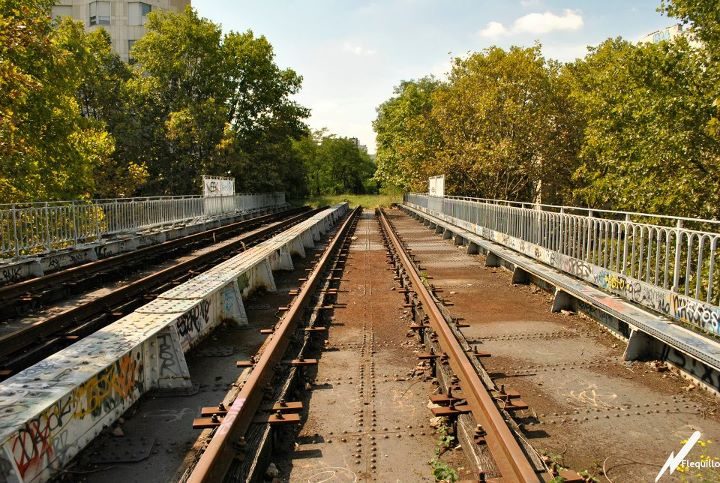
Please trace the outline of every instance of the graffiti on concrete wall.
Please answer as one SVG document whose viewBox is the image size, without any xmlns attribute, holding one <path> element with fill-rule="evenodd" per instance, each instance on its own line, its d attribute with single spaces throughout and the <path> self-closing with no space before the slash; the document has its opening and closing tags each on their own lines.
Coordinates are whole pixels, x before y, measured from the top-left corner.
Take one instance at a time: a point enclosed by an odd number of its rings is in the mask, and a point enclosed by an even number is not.
<svg viewBox="0 0 720 483">
<path fill-rule="evenodd" d="M 80 438 L 85 436 L 88 430 L 116 409 L 124 410 L 139 397 L 143 390 L 144 383 L 143 356 L 141 350 L 136 350 L 125 355 L 105 369 L 74 389 L 71 393 L 52 404 L 38 416 L 24 423 L 5 443 L 5 449 L 12 455 L 14 463 L 21 477 L 26 481 L 41 475 L 45 468 L 58 467 L 75 455 L 81 446 Z M 29 405 L 43 399 L 42 394 L 31 393 L 24 396 Z"/>
<path fill-rule="evenodd" d="M 210 321 L 210 302 L 207 300 L 202 300 L 190 310 L 182 314 L 177 320 L 176 324 L 178 332 L 184 342 L 190 343 L 201 334 Z"/>
<path fill-rule="evenodd" d="M 716 390 L 720 391 L 720 373 L 711 367 L 696 360 L 670 347 L 666 346 L 664 350 L 663 358 L 681 368 L 685 371 Z"/>
</svg>

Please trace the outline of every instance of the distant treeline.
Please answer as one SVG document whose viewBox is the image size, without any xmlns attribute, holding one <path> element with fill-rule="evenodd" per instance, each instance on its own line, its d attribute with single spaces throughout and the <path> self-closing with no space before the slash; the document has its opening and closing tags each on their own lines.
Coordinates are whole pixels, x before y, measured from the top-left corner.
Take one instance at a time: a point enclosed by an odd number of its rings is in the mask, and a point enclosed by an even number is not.
<svg viewBox="0 0 720 483">
<path fill-rule="evenodd" d="M 374 171 L 374 165 L 352 140 L 310 133 L 305 121 L 311 112 L 291 99 L 301 86 L 301 77 L 292 70 L 277 67 L 272 47 L 265 37 L 253 35 L 253 31 L 222 33 L 220 26 L 200 17 L 190 6 L 182 13 L 151 11 L 145 26 L 147 34 L 132 46 L 130 63 L 123 62 L 112 50 L 109 35 L 101 29 L 86 33 L 82 23 L 66 18 L 54 23 L 49 16 L 54 0 L 0 0 L 0 203 L 77 198 L 199 193 L 201 174 L 235 176 L 237 191 L 256 192 L 283 190 L 298 198 L 312 192 L 331 193 L 338 191 L 363 192 L 375 186 L 367 181 Z"/>
<path fill-rule="evenodd" d="M 540 46 L 505 50 L 495 47 L 454 59 L 447 81 L 428 77 L 399 84 L 393 97 L 379 107 L 376 121 L 378 180 L 406 189 L 425 191 L 429 175 L 446 174 L 446 194 L 561 204 L 578 204 L 592 207 L 709 217 L 720 217 L 720 3 L 715 0 L 674 0 L 662 2 L 661 10 L 685 24 L 690 36 L 657 43 L 634 44 L 621 39 L 609 39 L 588 51 L 584 59 L 564 64 L 543 59 Z"/>
</svg>

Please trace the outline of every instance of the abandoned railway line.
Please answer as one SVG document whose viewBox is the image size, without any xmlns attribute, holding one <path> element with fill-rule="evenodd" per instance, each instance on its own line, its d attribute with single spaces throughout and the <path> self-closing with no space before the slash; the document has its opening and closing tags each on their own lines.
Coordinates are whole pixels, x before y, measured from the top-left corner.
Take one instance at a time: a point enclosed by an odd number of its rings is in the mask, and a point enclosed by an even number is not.
<svg viewBox="0 0 720 483">
<path fill-rule="evenodd" d="M 666 319 L 569 275 L 552 268 L 490 233 L 483 237 L 456 211 L 433 210 L 411 197 L 402 206 L 373 210 L 338 205 L 329 208 L 282 210 L 0 288 L 9 323 L 37 310 L 36 321 L 17 329 L 10 324 L 0 336 L 0 362 L 6 378 L 0 385 L 0 470 L 7 481 L 294 481 L 592 481 L 651 481 L 694 431 L 701 431 L 703 441 L 720 439 L 715 359 L 720 356 L 713 338 L 675 323 L 656 341 L 646 326 Z M 701 458 L 719 458 L 716 447 L 703 445 Z M 79 285 L 72 300 L 66 285 Z M 86 294 L 106 283 L 96 297 Z"/>
<path fill-rule="evenodd" d="M 85 297 L 75 304 L 32 317 L 28 316 L 7 320 L 0 338 L 0 375 L 6 377 L 38 361 L 60 348 L 130 313 L 136 308 L 153 299 L 165 289 L 175 286 L 212 265 L 223 261 L 286 228 L 310 216 L 313 212 L 294 209 L 282 213 L 262 216 L 165 242 L 135 251 L 121 254 L 24 281 L 0 287 L 0 295 L 4 314 L 25 312 L 46 305 L 48 300 L 59 301 L 73 293 L 80 293 L 98 279 L 107 283 L 129 273 L 134 268 L 163 260 L 167 266 L 148 274 L 113 284 L 112 288 L 94 296 Z M 179 250 L 190 254 L 174 261 L 169 257 Z M 205 250 L 198 248 L 210 244 Z"/>
</svg>

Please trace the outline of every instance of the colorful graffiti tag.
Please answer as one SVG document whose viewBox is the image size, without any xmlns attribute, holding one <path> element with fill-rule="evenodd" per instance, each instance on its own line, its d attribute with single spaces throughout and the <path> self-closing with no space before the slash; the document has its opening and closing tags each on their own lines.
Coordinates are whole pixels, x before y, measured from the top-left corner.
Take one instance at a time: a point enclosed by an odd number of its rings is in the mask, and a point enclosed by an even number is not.
<svg viewBox="0 0 720 483">
<path fill-rule="evenodd" d="M 55 403 L 37 417 L 27 422 L 17 431 L 6 445 L 12 453 L 14 462 L 21 477 L 25 480 L 30 480 L 42 474 L 46 467 L 53 467 L 54 462 L 63 463 L 79 449 L 76 434 L 69 434 L 67 427 L 70 421 L 87 420 L 87 427 L 94 425 L 96 420 L 101 418 L 118 408 L 124 409 L 143 392 L 144 377 L 142 351 L 134 351 L 124 356 L 74 390 L 68 395 Z"/>
</svg>

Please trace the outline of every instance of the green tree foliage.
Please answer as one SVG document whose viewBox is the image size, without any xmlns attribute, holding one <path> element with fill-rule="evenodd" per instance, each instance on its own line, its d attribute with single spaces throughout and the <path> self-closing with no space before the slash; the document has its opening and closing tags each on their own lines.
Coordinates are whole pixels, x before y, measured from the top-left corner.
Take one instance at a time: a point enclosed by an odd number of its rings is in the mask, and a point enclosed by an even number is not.
<svg viewBox="0 0 720 483">
<path fill-rule="evenodd" d="M 222 34 L 218 25 L 200 17 L 188 6 L 183 13 L 153 12 L 148 18 L 146 35 L 135 44 L 132 51 L 137 75 L 129 81 L 129 90 L 136 95 L 130 101 L 131 109 L 137 112 L 134 135 L 127 137 L 134 147 L 127 150 L 148 166 L 152 178 L 144 190 L 151 192 L 188 193 L 197 191 L 200 174 L 230 175 L 237 177 L 238 190 L 257 191 L 281 190 L 296 185 L 303 177 L 293 166 L 296 161 L 289 156 L 291 139 L 298 138 L 307 131 L 302 121 L 310 113 L 289 98 L 300 89 L 301 78 L 291 69 L 282 70 L 275 64 L 272 47 L 264 37 L 255 37 L 252 32 Z"/>
<path fill-rule="evenodd" d="M 79 43 L 84 42 L 84 34 L 78 37 L 79 27 L 71 22 L 62 23 L 61 28 L 54 29 L 48 12 L 53 2 L 49 0 L 0 0 L 0 200 L 6 202 L 39 199 L 64 199 L 91 195 L 94 185 L 94 170 L 107 161 L 114 148 L 113 140 L 104 129 L 102 123 L 82 115 L 77 93 L 86 74 L 85 65 L 74 53 Z"/>
<path fill-rule="evenodd" d="M 126 88 L 126 82 L 132 78 L 132 73 L 128 65 L 112 51 L 110 35 L 102 28 L 86 33 L 83 24 L 64 17 L 57 27 L 59 35 L 63 38 L 62 47 L 69 53 L 80 72 L 81 81 L 75 91 L 81 114 L 96 126 L 102 126 L 116 143 L 116 148 L 111 155 L 94 164 L 92 197 L 131 196 L 147 179 L 148 175 L 146 166 L 129 157 L 127 152 L 129 113 L 127 109 L 127 99 L 129 94 Z"/>
<path fill-rule="evenodd" d="M 440 151 L 441 139 L 438 127 L 432 116 L 432 96 L 442 84 L 432 77 L 426 77 L 416 81 L 405 81 L 395 88 L 394 96 L 377 108 L 378 115 L 373 124 L 376 133 L 377 155 L 376 160 L 377 166 L 376 179 L 386 185 L 396 186 L 406 190 L 423 190 L 427 188 L 427 178 L 435 173 L 435 155 Z"/>
<path fill-rule="evenodd" d="M 426 190 L 429 175 L 446 174 L 446 189 L 449 194 L 475 195 L 492 198 L 531 200 L 556 201 L 564 195 L 565 187 L 558 181 L 570 177 L 575 165 L 575 155 L 580 137 L 577 119 L 570 113 L 567 83 L 560 77 L 558 65 L 544 61 L 539 46 L 531 48 L 513 48 L 508 51 L 495 47 L 455 60 L 448 81 L 442 83 L 430 78 L 403 83 L 395 90 L 395 96 L 380 106 L 374 125 L 378 142 L 378 179 L 414 190 Z"/>
<path fill-rule="evenodd" d="M 433 114 L 442 135 L 442 148 L 436 158 L 446 174 L 450 193 L 530 201 L 539 199 L 542 193 L 543 202 L 556 197 L 557 187 L 553 182 L 573 169 L 572 147 L 577 137 L 559 100 L 556 69 L 541 57 L 540 46 L 531 48 L 514 47 L 507 51 L 495 47 L 455 60 L 447 86 L 435 93 Z"/>
<path fill-rule="evenodd" d="M 378 178 L 414 190 L 427 190 L 426 177 L 446 173 L 446 193 L 549 203 L 572 203 L 602 208 L 709 217 L 720 217 L 720 6 L 719 2 L 706 0 L 664 0 L 660 8 L 688 25 L 692 35 L 654 44 L 636 44 L 613 38 L 590 50 L 586 58 L 564 65 L 543 60 L 539 47 L 502 49 L 495 47 L 455 60 L 448 81 L 441 82 L 429 79 L 401 83 L 391 98 L 380 106 L 374 125 L 378 141 Z"/>
<path fill-rule="evenodd" d="M 89 197 L 198 193 L 200 174 L 235 175 L 239 191 L 285 190 L 295 195 L 305 193 L 305 167 L 291 143 L 307 133 L 304 120 L 310 113 L 290 98 L 299 91 L 302 78 L 290 69 L 281 69 L 275 64 L 272 46 L 264 37 L 257 37 L 251 32 L 222 34 L 220 26 L 200 17 L 191 7 L 180 13 L 162 11 L 150 13 L 146 26 L 147 34 L 133 46 L 131 66 L 112 53 L 110 37 L 102 28 L 87 33 L 82 24 L 67 18 L 55 23 L 49 17 L 52 0 L 0 0 L 0 201 L 24 201 Z"/>
<path fill-rule="evenodd" d="M 375 164 L 367 153 L 358 147 L 356 140 L 327 134 L 326 130 L 321 130 L 294 142 L 293 149 L 297 158 L 302 162 L 309 194 L 314 195 L 338 194 L 351 193 L 356 194 L 373 193 L 377 191 L 377 186 L 371 179 L 375 171 Z"/>
<path fill-rule="evenodd" d="M 711 0 L 662 0 L 661 10 L 667 13 L 669 16 L 679 18 L 685 25 L 689 25 L 694 35 L 706 45 L 708 54 L 714 56 L 716 61 L 720 53 L 720 5 L 717 1 Z"/>
<path fill-rule="evenodd" d="M 574 176 L 576 201 L 590 206 L 671 214 L 718 216 L 720 212 L 717 202 L 720 192 L 720 146 L 716 137 L 709 133 L 707 127 L 715 112 L 713 105 L 716 82 L 702 70 L 703 54 L 691 48 L 685 40 L 637 45 L 618 39 L 610 39 L 594 49 L 585 59 L 567 67 L 573 84 L 572 95 L 586 120 L 584 141 L 580 155 L 582 163 Z"/>
</svg>

